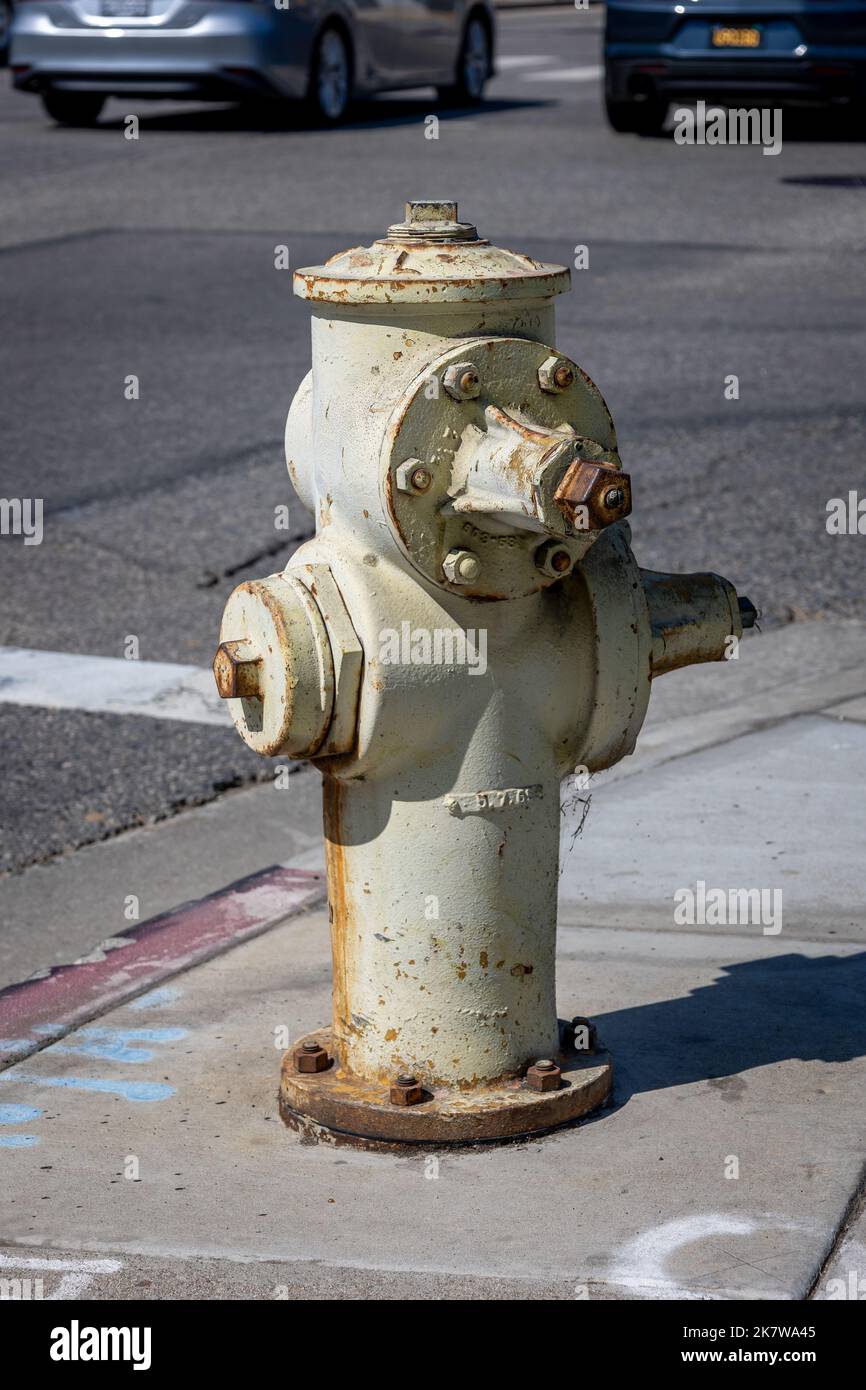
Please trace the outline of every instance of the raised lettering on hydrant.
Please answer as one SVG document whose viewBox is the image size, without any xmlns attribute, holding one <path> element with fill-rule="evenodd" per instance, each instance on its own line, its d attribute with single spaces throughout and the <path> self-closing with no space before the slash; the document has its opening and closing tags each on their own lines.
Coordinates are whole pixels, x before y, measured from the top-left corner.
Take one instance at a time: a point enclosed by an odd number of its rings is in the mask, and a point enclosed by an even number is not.
<svg viewBox="0 0 866 1390">
<path fill-rule="evenodd" d="M 602 770 L 633 750 L 655 675 L 697 661 L 723 660 L 755 609 L 718 575 L 661 575 L 640 570 L 630 549 L 631 482 L 621 467 L 612 420 L 599 391 L 574 362 L 554 348 L 554 297 L 568 288 L 569 271 L 490 245 L 445 202 L 413 203 L 382 240 L 295 274 L 295 293 L 311 302 L 313 365 L 288 411 L 285 451 L 294 488 L 316 519 L 316 536 L 298 549 L 283 573 L 240 585 L 228 599 L 213 669 L 243 740 L 262 754 L 311 759 L 322 773 L 334 979 L 332 1024 L 298 1040 L 282 1062 L 281 1109 L 286 1121 L 313 1134 L 338 1133 L 366 1142 L 461 1143 L 531 1133 L 572 1120 L 603 1103 L 611 1086 L 611 1063 L 587 1019 L 556 1019 L 555 957 L 561 780 L 577 767 Z"/>
</svg>

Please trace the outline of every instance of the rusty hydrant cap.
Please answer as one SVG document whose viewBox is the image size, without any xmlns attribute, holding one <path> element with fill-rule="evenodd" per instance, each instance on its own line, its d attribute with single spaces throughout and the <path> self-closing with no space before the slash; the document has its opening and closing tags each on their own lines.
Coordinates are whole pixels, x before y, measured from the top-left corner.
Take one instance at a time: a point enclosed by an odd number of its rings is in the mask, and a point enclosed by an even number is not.
<svg viewBox="0 0 866 1390">
<path fill-rule="evenodd" d="M 526 255 L 494 246 L 479 236 L 474 225 L 458 221 L 457 203 L 444 200 L 426 200 L 407 203 L 404 220 L 391 225 L 386 236 L 367 247 L 355 247 L 331 258 L 326 264 L 300 269 L 294 273 L 294 293 L 303 299 L 347 305 L 414 303 L 452 303 L 551 297 L 569 289 L 570 273 L 564 266 L 539 262 Z"/>
</svg>

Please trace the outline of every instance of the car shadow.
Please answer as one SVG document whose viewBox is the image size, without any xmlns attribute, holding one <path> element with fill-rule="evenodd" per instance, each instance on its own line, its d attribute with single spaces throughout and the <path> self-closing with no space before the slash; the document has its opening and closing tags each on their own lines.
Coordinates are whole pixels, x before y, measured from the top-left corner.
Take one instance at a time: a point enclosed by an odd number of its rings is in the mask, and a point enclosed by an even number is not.
<svg viewBox="0 0 866 1390">
<path fill-rule="evenodd" d="M 473 117 L 487 118 L 508 110 L 526 111 L 554 104 L 544 100 L 492 99 L 472 106 L 462 107 L 442 106 L 432 93 L 427 97 L 370 99 L 354 103 L 347 119 L 336 127 L 317 120 L 301 103 L 283 102 L 199 106 L 149 114 L 149 102 L 137 103 L 130 97 L 125 113 L 101 120 L 95 128 L 113 133 L 122 128 L 130 111 L 138 115 L 140 128 L 151 133 L 163 131 L 187 133 L 250 132 L 258 134 L 280 134 L 309 131 L 336 133 L 422 123 L 433 114 L 443 123 Z"/>
<path fill-rule="evenodd" d="M 600 1038 L 613 1055 L 616 1072 L 616 1104 L 623 1104 L 633 1094 L 705 1081 L 727 1101 L 739 1101 L 748 1090 L 748 1072 L 794 1059 L 840 1064 L 866 1055 L 866 951 L 855 955 L 810 957 L 793 953 L 722 966 L 720 978 L 683 996 L 595 1016 Z"/>
</svg>

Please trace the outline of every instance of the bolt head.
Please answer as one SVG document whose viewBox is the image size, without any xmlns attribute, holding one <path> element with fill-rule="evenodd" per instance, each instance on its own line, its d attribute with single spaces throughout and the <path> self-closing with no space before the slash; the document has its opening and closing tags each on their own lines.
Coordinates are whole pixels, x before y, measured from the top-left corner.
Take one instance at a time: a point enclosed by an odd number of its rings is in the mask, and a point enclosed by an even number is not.
<svg viewBox="0 0 866 1390">
<path fill-rule="evenodd" d="M 295 1070 L 300 1073 L 315 1073 L 323 1071 L 331 1065 L 331 1059 L 329 1053 L 320 1045 L 313 1043 L 305 1043 L 294 1052 L 293 1059 Z"/>
<path fill-rule="evenodd" d="M 569 363 L 559 356 L 550 356 L 543 362 L 538 371 L 538 379 L 539 385 L 543 391 L 553 394 L 561 392 L 571 386 L 574 380 L 574 369 Z"/>
<path fill-rule="evenodd" d="M 395 471 L 396 484 L 399 491 L 419 495 L 429 490 L 433 480 L 433 473 L 424 462 L 417 458 L 409 458 L 399 465 Z"/>
<path fill-rule="evenodd" d="M 443 379 L 443 384 L 448 394 L 458 401 L 464 401 L 478 397 L 480 393 L 480 377 L 477 367 L 472 363 L 466 361 L 450 365 L 445 372 Z"/>
<path fill-rule="evenodd" d="M 424 1089 L 413 1075 L 400 1073 L 390 1087 L 390 1103 L 394 1105 L 407 1106 L 419 1103 L 424 1100 Z"/>
<path fill-rule="evenodd" d="M 410 480 L 415 491 L 420 492 L 424 492 L 428 490 L 431 484 L 432 480 L 431 474 L 424 468 L 416 468 L 413 472 Z"/>
<path fill-rule="evenodd" d="M 448 553 L 443 562 L 443 571 L 446 578 L 452 585 L 465 585 L 473 583 L 479 576 L 481 572 L 481 562 L 477 555 L 470 551 L 462 549 L 454 549 Z"/>
<path fill-rule="evenodd" d="M 526 1073 L 526 1083 L 532 1089 L 543 1092 L 553 1091 L 560 1088 L 561 1080 L 561 1070 L 558 1065 L 548 1059 L 541 1059 L 529 1067 Z"/>
<path fill-rule="evenodd" d="M 574 558 L 568 549 L 560 543 L 555 541 L 548 541 L 538 548 L 535 554 L 535 562 L 538 569 L 548 576 L 561 577 L 572 570 L 574 563 Z"/>
<path fill-rule="evenodd" d="M 625 498 L 622 488 L 614 487 L 607 490 L 604 495 L 604 505 L 609 509 L 614 510 L 622 506 Z"/>
</svg>

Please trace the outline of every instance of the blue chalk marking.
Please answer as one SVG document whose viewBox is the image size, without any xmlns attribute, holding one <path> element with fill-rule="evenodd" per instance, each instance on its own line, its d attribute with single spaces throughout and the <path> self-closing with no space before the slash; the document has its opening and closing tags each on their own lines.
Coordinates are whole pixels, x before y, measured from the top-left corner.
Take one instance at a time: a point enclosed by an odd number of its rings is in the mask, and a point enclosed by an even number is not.
<svg viewBox="0 0 866 1390">
<path fill-rule="evenodd" d="M 175 1093 L 175 1088 L 162 1083 L 115 1080 L 96 1078 L 42 1076 L 25 1072 L 17 1066 L 0 1073 L 0 1082 L 9 1081 L 47 1087 L 58 1087 L 79 1090 L 116 1094 L 129 1101 L 136 1102 L 152 1102 L 166 1099 Z"/>
<path fill-rule="evenodd" d="M 9 1148 L 21 1148 L 32 1147 L 38 1144 L 40 1141 L 38 1136 L 22 1134 L 20 1135 L 0 1135 L 0 1147 Z"/>
<path fill-rule="evenodd" d="M 175 987 L 165 986 L 154 990 L 140 997 L 132 1002 L 129 1007 L 135 1010 L 143 1010 L 161 1007 L 177 1000 L 183 992 Z"/>
<path fill-rule="evenodd" d="M 18 1054 L 24 1056 L 34 1049 L 34 1045 L 32 1041 L 27 1039 L 0 1039 L 0 1051 L 13 1055 Z"/>
<path fill-rule="evenodd" d="M 0 1105 L 0 1125 L 17 1125 L 39 1118 L 44 1112 L 38 1108 L 17 1104 Z"/>
<path fill-rule="evenodd" d="M 186 1036 L 186 1030 L 177 1028 L 171 1029 L 149 1029 L 125 1030 L 93 1027 L 82 1029 L 72 1036 L 67 1044 L 54 1044 L 53 1052 L 67 1055 L 79 1055 L 120 1062 L 140 1063 L 153 1060 L 155 1054 L 152 1050 L 127 1044 L 141 1041 L 164 1042 L 175 1042 Z"/>
</svg>

